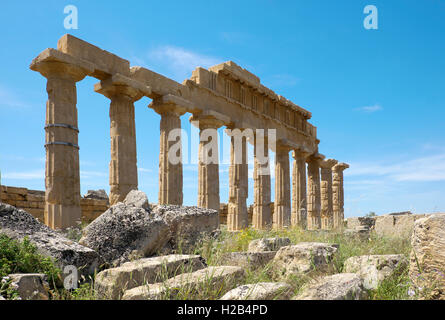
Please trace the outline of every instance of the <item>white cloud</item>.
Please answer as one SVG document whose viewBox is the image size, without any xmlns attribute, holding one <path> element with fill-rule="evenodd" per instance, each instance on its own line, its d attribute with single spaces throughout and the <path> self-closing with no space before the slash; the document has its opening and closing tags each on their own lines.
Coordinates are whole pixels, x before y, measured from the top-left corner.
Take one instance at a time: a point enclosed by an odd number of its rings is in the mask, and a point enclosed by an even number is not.
<svg viewBox="0 0 445 320">
<path fill-rule="evenodd" d="M 372 176 L 381 176 L 386 177 L 394 181 L 422 181 L 426 182 L 431 181 L 445 181 L 445 153 L 412 159 L 396 163 L 351 163 L 350 169 L 344 172 L 346 176 L 361 176 L 365 175 Z"/>
<path fill-rule="evenodd" d="M 365 106 L 354 109 L 360 111 L 367 113 L 372 113 L 383 110 L 383 107 L 381 105 L 377 104 L 370 106 Z"/>
<path fill-rule="evenodd" d="M 7 172 L 2 175 L 2 179 L 8 179 L 13 180 L 11 179 L 22 180 L 27 180 L 44 179 L 45 175 L 45 171 L 43 170 L 31 170 L 33 171 L 15 172 Z"/>
<path fill-rule="evenodd" d="M 24 103 L 18 96 L 17 94 L 12 91 L 1 85 L 0 86 L 0 107 L 19 108 L 29 107 L 28 106 L 28 104 Z"/>
<path fill-rule="evenodd" d="M 174 79 L 181 82 L 191 76 L 193 70 L 197 67 L 201 67 L 206 68 L 223 62 L 223 60 L 195 52 L 184 48 L 173 46 L 160 46 L 148 52 L 147 57 L 136 57 L 132 59 L 137 63 L 148 68 L 152 68 L 155 70 L 164 69 L 166 73 Z"/>
</svg>

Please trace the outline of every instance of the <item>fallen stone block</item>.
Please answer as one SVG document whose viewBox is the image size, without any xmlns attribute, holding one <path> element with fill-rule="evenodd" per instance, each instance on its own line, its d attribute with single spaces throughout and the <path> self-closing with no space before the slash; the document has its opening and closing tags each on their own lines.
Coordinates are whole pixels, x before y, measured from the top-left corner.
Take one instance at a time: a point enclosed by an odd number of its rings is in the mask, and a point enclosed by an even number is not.
<svg viewBox="0 0 445 320">
<path fill-rule="evenodd" d="M 301 293 L 293 298 L 293 300 L 363 300 L 367 298 L 367 293 L 364 289 L 361 278 L 356 273 L 342 273 L 329 276 L 326 276 L 314 281 L 303 288 Z"/>
<path fill-rule="evenodd" d="M 296 245 L 282 247 L 278 251 L 273 260 L 274 269 L 280 274 L 284 276 L 288 276 L 294 274 L 306 274 L 314 270 L 325 272 L 329 272 L 332 268 L 332 261 L 338 249 L 338 245 L 334 244 L 319 243 L 313 242 L 303 242 Z"/>
<path fill-rule="evenodd" d="M 276 237 L 274 238 L 269 238 L 257 239 L 250 242 L 248 247 L 248 251 L 251 252 L 276 251 L 278 250 L 282 247 L 287 246 L 291 244 L 291 242 L 289 238 L 282 238 Z"/>
<path fill-rule="evenodd" d="M 193 250 L 196 243 L 200 238 L 213 235 L 219 228 L 219 218 L 218 211 L 212 209 L 208 209 L 196 207 L 171 205 L 159 205 L 154 207 L 152 212 L 162 218 L 168 226 L 171 237 L 169 241 L 167 251 L 175 251 L 180 248 L 182 252 L 189 252 Z"/>
<path fill-rule="evenodd" d="M 49 298 L 48 294 L 49 286 L 47 282 L 47 278 L 45 274 L 32 273 L 28 274 L 13 274 L 7 275 L 11 282 L 9 287 L 13 288 L 17 292 L 21 300 L 48 300 Z"/>
<path fill-rule="evenodd" d="M 140 206 L 136 206 L 133 204 L 117 203 L 101 215 L 85 228 L 82 237 L 79 242 L 84 245 L 97 251 L 103 258 L 106 262 L 112 266 L 117 266 L 134 258 L 146 257 L 154 254 L 164 246 L 170 238 L 169 227 L 163 219 Z"/>
<path fill-rule="evenodd" d="M 100 298 L 115 299 L 120 299 L 123 293 L 127 290 L 147 284 L 151 284 L 162 281 L 165 277 L 169 278 L 185 272 L 193 272 L 206 267 L 205 263 L 201 257 L 197 255 L 169 255 L 163 256 L 147 258 L 125 263 L 118 267 L 105 270 L 97 274 L 94 285 L 96 292 Z"/>
<path fill-rule="evenodd" d="M 178 295 L 180 291 L 187 292 L 190 294 L 199 290 L 203 286 L 210 286 L 217 290 L 221 290 L 226 287 L 239 284 L 245 278 L 245 272 L 242 267 L 230 266 L 220 266 L 216 267 L 212 266 L 207 268 L 190 273 L 181 274 L 162 283 L 159 283 L 137 287 L 126 291 L 123 297 L 123 300 L 152 300 L 173 299 Z"/>
<path fill-rule="evenodd" d="M 220 300 L 289 300 L 292 295 L 292 289 L 289 284 L 280 282 L 276 283 L 272 282 L 262 282 L 254 284 L 243 285 L 231 290 L 224 295 Z"/>
<path fill-rule="evenodd" d="M 231 252 L 223 254 L 220 262 L 222 265 L 226 265 L 239 266 L 245 268 L 257 269 L 263 267 L 273 260 L 277 252 L 278 251 L 266 251 L 264 252 Z"/>
<path fill-rule="evenodd" d="M 435 214 L 416 221 L 411 239 L 412 250 L 410 256 L 410 260 L 409 275 L 411 280 L 418 290 L 422 292 L 425 297 L 429 299 L 445 299 L 445 214 Z"/>
<path fill-rule="evenodd" d="M 400 254 L 395 254 L 391 255 L 368 255 L 351 257 L 346 260 L 344 264 L 344 272 L 349 273 L 356 273 L 362 278 L 365 289 L 376 289 L 381 282 L 395 274 L 403 272 L 408 266 L 408 261 L 404 255 Z"/>
<path fill-rule="evenodd" d="M 22 240 L 26 237 L 36 246 L 39 253 L 43 255 L 54 259 L 56 264 L 62 269 L 66 266 L 74 265 L 83 276 L 92 275 L 100 265 L 102 261 L 98 253 L 91 249 L 68 239 L 37 220 L 28 213 L 24 211 L 0 202 L 0 233 L 8 236 L 13 239 Z"/>
</svg>

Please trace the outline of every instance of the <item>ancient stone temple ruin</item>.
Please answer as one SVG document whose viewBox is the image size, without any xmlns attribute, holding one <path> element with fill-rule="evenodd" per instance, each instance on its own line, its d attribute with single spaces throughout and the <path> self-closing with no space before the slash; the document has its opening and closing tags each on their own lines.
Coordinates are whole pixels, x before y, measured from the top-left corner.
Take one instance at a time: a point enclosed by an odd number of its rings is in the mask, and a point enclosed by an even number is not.
<svg viewBox="0 0 445 320">
<path fill-rule="evenodd" d="M 246 154 L 247 142 L 254 144 L 254 203 L 252 223 L 255 228 L 261 229 L 271 227 L 280 228 L 296 225 L 309 229 L 330 229 L 340 227 L 343 223 L 344 192 L 343 187 L 343 172 L 349 165 L 325 157 L 319 153 L 316 127 L 310 124 L 311 113 L 262 85 L 258 77 L 230 61 L 205 69 L 199 67 L 194 70 L 191 77 L 181 84 L 143 67 L 130 67 L 130 62 L 70 35 L 65 35 L 58 42 L 57 49 L 46 49 L 32 61 L 30 68 L 46 77 L 48 98 L 46 110 L 45 141 L 46 152 L 45 201 L 45 223 L 53 228 L 63 228 L 71 226 L 80 219 L 81 211 L 76 83 L 89 76 L 99 79 L 93 90 L 110 99 L 110 133 L 111 137 L 110 188 L 110 205 L 123 200 L 129 191 L 138 187 L 134 102 L 145 96 L 153 100 L 149 107 L 160 115 L 159 203 L 182 205 L 183 199 L 182 161 L 169 161 L 169 150 L 175 142 L 169 139 L 170 132 L 181 127 L 180 117 L 187 112 L 192 114 L 190 121 L 199 127 L 200 133 L 198 174 L 199 178 L 197 206 L 219 210 L 220 202 L 218 161 L 204 161 L 210 156 L 207 148 L 209 141 L 216 142 L 217 137 L 204 137 L 206 129 L 215 129 L 225 126 L 231 134 L 231 163 L 229 168 L 230 184 L 227 223 L 229 230 L 238 230 L 247 227 L 248 166 Z M 275 196 L 273 214 L 271 208 L 271 180 L 268 161 L 259 161 L 259 149 L 263 149 L 260 154 L 268 160 L 269 149 L 275 152 Z M 270 135 L 257 133 L 262 130 L 274 129 L 272 145 Z M 290 171 L 289 152 L 293 155 L 292 175 Z M 239 147 L 243 152 L 241 158 L 234 150 Z M 290 182 L 292 176 L 292 196 Z"/>
</svg>

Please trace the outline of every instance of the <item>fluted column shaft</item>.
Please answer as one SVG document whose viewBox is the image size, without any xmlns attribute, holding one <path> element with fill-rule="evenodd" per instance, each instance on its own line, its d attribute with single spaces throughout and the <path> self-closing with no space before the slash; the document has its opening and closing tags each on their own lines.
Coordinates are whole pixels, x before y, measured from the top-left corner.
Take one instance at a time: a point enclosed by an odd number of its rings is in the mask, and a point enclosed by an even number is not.
<svg viewBox="0 0 445 320">
<path fill-rule="evenodd" d="M 259 229 L 265 229 L 272 226 L 272 218 L 270 205 L 271 199 L 271 188 L 270 165 L 267 137 L 261 137 L 257 135 L 255 138 L 254 153 L 254 202 L 252 222 L 254 228 Z M 258 148 L 259 144 L 263 144 L 264 148 Z M 260 154 L 260 149 L 264 150 L 264 154 Z"/>
<path fill-rule="evenodd" d="M 344 219 L 344 182 L 343 171 L 350 166 L 344 163 L 339 163 L 333 167 L 333 182 L 332 186 L 333 192 L 332 191 L 333 213 L 333 219 L 334 217 L 333 226 L 335 228 L 342 228 Z"/>
<path fill-rule="evenodd" d="M 80 192 L 79 152 L 78 141 L 77 93 L 76 84 L 92 71 L 87 67 L 82 67 L 55 60 L 47 61 L 39 56 L 31 65 L 31 69 L 39 72 L 47 78 L 47 86 L 48 100 L 46 106 L 45 145 L 46 151 L 45 180 L 45 203 L 44 214 L 45 224 L 54 229 L 61 229 L 77 225 L 81 218 Z"/>
<path fill-rule="evenodd" d="M 291 224 L 291 212 L 290 189 L 290 180 L 289 157 L 289 150 L 287 147 L 283 147 L 277 146 L 276 150 L 275 161 L 275 196 L 274 207 L 273 224 L 274 228 L 280 228 L 289 227 Z"/>
<path fill-rule="evenodd" d="M 308 215 L 307 218 L 307 230 L 315 230 L 320 229 L 321 225 L 321 219 L 320 215 L 321 211 L 321 204 L 320 181 L 320 170 L 318 160 L 310 159 L 308 162 L 308 185 L 307 208 Z"/>
<path fill-rule="evenodd" d="M 331 159 L 320 161 L 321 167 L 321 228 L 325 230 L 331 230 L 334 226 L 334 218 L 333 204 L 332 173 L 332 168 L 338 161 Z"/>
<path fill-rule="evenodd" d="M 218 141 L 217 130 L 221 125 L 221 123 L 212 119 L 201 119 L 199 122 L 200 135 L 199 152 L 198 175 L 198 206 L 200 207 L 212 209 L 219 211 L 220 207 L 219 180 L 219 164 Z"/>
<path fill-rule="evenodd" d="M 293 158 L 292 189 L 293 196 L 292 199 L 292 203 L 291 222 L 293 226 L 299 226 L 303 229 L 306 229 L 307 225 L 307 199 L 306 158 L 308 154 L 297 150 L 293 151 Z"/>
<path fill-rule="evenodd" d="M 246 202 L 248 195 L 248 166 L 246 153 L 247 149 L 246 137 L 241 137 L 240 141 L 241 145 L 241 152 L 235 152 L 236 148 L 235 143 L 236 138 L 233 134 L 231 137 L 231 162 L 229 168 L 229 197 L 227 221 L 228 231 L 237 231 L 248 227 L 248 215 Z"/>
<path fill-rule="evenodd" d="M 160 127 L 160 144 L 159 167 L 159 204 L 163 204 L 182 205 L 183 201 L 183 175 L 182 152 L 181 148 L 178 149 L 176 154 L 171 156 L 175 158 L 174 160 L 169 158 L 169 154 L 173 145 L 177 143 L 181 143 L 181 134 L 180 136 L 181 122 L 180 117 L 182 113 L 178 112 L 172 108 L 166 108 L 165 109 L 161 108 L 156 109 L 161 116 Z M 177 133 L 179 140 L 169 140 L 169 135 L 172 130 L 178 130 Z"/>
</svg>

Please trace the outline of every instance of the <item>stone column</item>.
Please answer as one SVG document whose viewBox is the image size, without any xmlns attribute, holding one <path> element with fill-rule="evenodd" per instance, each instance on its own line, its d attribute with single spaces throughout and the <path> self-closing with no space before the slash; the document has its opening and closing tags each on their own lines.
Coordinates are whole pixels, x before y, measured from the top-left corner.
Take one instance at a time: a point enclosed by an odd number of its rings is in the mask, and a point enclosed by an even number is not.
<svg viewBox="0 0 445 320">
<path fill-rule="evenodd" d="M 276 145 L 275 164 L 275 199 L 274 203 L 273 226 L 278 229 L 291 226 L 291 211 L 290 188 L 290 179 L 289 156 L 289 147 L 282 145 Z"/>
<path fill-rule="evenodd" d="M 241 143 L 241 147 L 237 153 L 235 143 L 236 138 L 233 134 L 231 137 L 231 162 L 229 168 L 229 198 L 228 205 L 227 226 L 229 231 L 237 231 L 248 227 L 248 215 L 246 202 L 248 195 L 248 165 L 246 153 L 247 149 L 247 144 L 246 139 L 248 138 L 243 137 L 239 140 Z"/>
<path fill-rule="evenodd" d="M 183 175 L 182 152 L 182 146 L 176 149 L 176 153 L 172 159 L 169 159 L 169 153 L 172 146 L 178 143 L 181 144 L 181 140 L 180 131 L 177 131 L 179 137 L 179 141 L 175 140 L 169 141 L 169 135 L 173 129 L 181 129 L 181 122 L 180 117 L 185 113 L 184 109 L 179 107 L 174 104 L 157 105 L 155 104 L 154 110 L 161 115 L 160 130 L 160 144 L 159 167 L 159 204 L 183 205 Z"/>
<path fill-rule="evenodd" d="M 110 205 L 122 202 L 131 190 L 136 190 L 138 186 L 137 157 L 136 144 L 135 117 L 134 102 L 142 98 L 145 94 L 149 94 L 149 88 L 141 88 L 129 78 L 117 74 L 95 85 L 95 91 L 102 94 L 111 100 L 109 112 L 110 120 L 111 159 L 109 167 L 110 199 Z"/>
<path fill-rule="evenodd" d="M 343 171 L 349 167 L 349 165 L 345 163 L 337 163 L 333 168 L 333 193 L 332 197 L 334 217 L 334 223 L 333 228 L 343 228 L 344 214 L 344 186 Z"/>
<path fill-rule="evenodd" d="M 80 81 L 93 71 L 93 67 L 89 64 L 61 53 L 53 49 L 47 49 L 32 62 L 30 68 L 41 73 L 47 80 L 47 86 L 48 100 L 46 105 L 45 140 L 46 156 L 45 179 L 45 205 L 44 214 L 45 224 L 54 229 L 61 229 L 73 226 L 81 220 L 80 193 L 79 154 L 78 140 L 77 95 L 76 82 Z"/>
<path fill-rule="evenodd" d="M 329 230 L 333 229 L 334 223 L 333 205 L 332 196 L 332 167 L 339 162 L 330 158 L 326 160 L 320 161 L 321 171 L 321 229 L 325 230 Z"/>
<path fill-rule="evenodd" d="M 200 135 L 198 169 L 198 207 L 208 208 L 220 211 L 219 177 L 219 152 L 217 129 L 223 125 L 223 122 L 217 119 L 210 117 L 204 117 L 194 116 L 189 119 L 192 123 L 197 122 L 200 130 Z"/>
<path fill-rule="evenodd" d="M 294 159 L 293 162 L 292 185 L 292 194 L 293 192 L 292 201 L 291 224 L 294 226 L 298 226 L 303 229 L 307 229 L 307 201 L 306 168 L 306 159 L 309 153 L 301 150 L 294 150 L 292 154 Z"/>
<path fill-rule="evenodd" d="M 307 210 L 308 214 L 307 219 L 307 230 L 315 230 L 320 229 L 321 225 L 321 202 L 320 179 L 320 172 L 319 161 L 323 159 L 318 155 L 313 155 L 307 160 L 308 166 L 308 183 Z"/>
<path fill-rule="evenodd" d="M 254 203 L 252 221 L 253 227 L 257 229 L 269 229 L 272 225 L 272 217 L 270 205 L 271 199 L 271 188 L 270 163 L 268 145 L 268 137 L 263 135 L 261 136 L 255 134 L 254 157 Z M 264 150 L 264 154 L 260 154 L 258 148 L 261 143 L 264 146 L 262 151 Z M 267 159 L 267 164 L 263 161 Z M 261 162 L 260 158 L 264 157 Z"/>
</svg>

